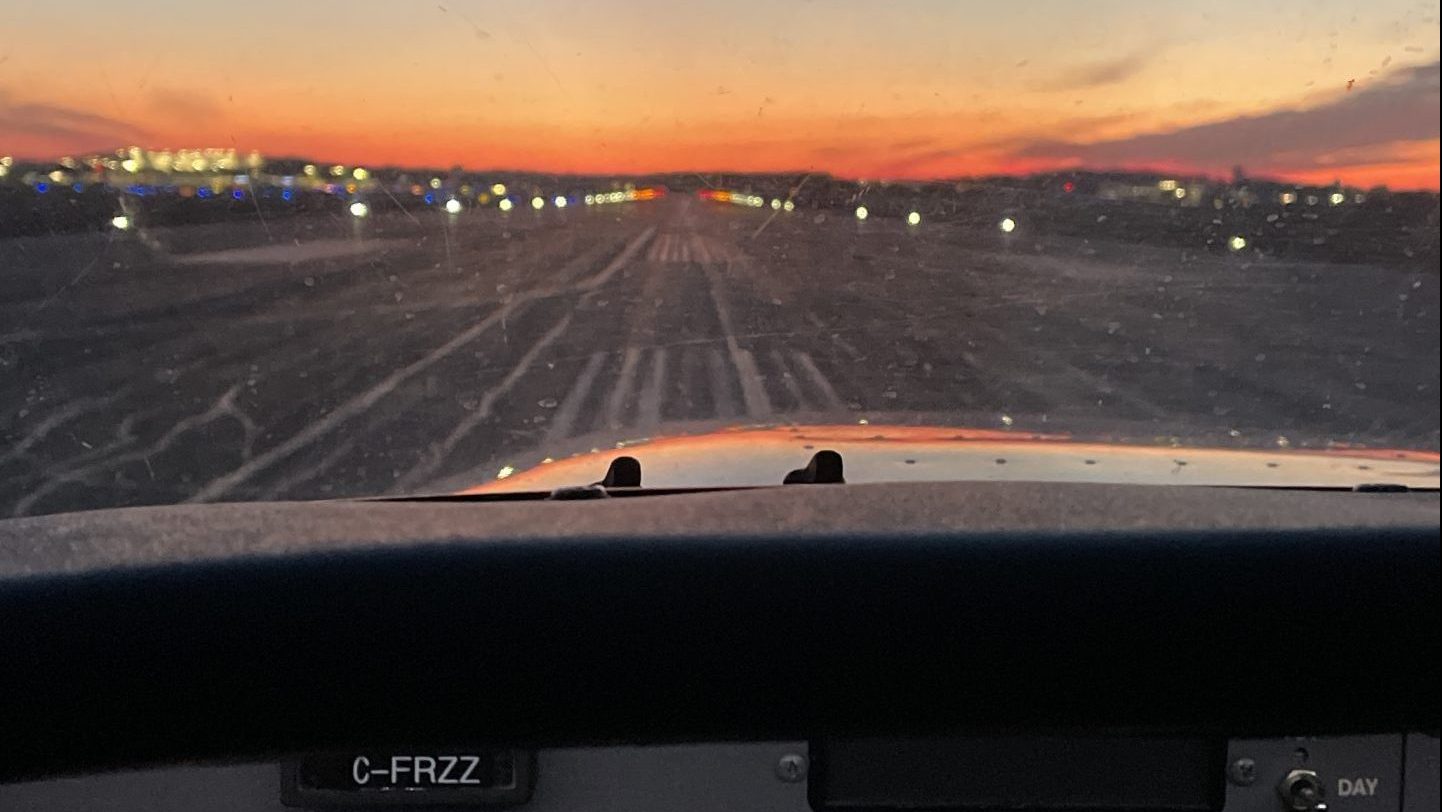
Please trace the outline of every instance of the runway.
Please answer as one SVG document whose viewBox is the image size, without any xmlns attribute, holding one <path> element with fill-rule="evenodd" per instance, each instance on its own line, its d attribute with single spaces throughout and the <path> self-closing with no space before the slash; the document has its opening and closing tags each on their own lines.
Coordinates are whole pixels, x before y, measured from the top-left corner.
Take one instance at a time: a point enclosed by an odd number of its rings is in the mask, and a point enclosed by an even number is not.
<svg viewBox="0 0 1442 812">
<path fill-rule="evenodd" d="M 829 423 L 930 424 L 1037 430 L 1128 441 L 1275 447 L 1351 443 L 1438 449 L 1438 275 L 1363 265 L 1284 261 L 1045 233 L 1024 221 L 1010 234 L 967 218 L 909 226 L 895 219 L 858 220 L 838 210 L 781 212 L 726 205 L 678 194 L 654 201 L 560 209 L 385 212 L 363 218 L 311 214 L 271 223 L 219 224 L 0 240 L 0 516 L 185 501 L 334 498 L 450 489 L 577 452 L 651 436 L 741 424 Z"/>
</svg>

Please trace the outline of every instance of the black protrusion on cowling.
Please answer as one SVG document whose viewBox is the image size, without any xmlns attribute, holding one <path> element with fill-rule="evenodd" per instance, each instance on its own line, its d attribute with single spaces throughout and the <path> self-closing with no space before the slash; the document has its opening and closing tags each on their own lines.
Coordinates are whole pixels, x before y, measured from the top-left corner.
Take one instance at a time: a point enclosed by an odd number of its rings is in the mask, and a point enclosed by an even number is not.
<svg viewBox="0 0 1442 812">
<path fill-rule="evenodd" d="M 843 461 L 840 453 L 830 450 L 822 450 L 815 453 L 806 467 L 788 472 L 782 484 L 844 484 Z"/>
<path fill-rule="evenodd" d="M 622 456 L 614 459 L 610 464 L 604 478 L 599 484 L 605 488 L 624 487 L 640 487 L 642 479 L 640 462 L 636 459 L 628 456 Z"/>
</svg>

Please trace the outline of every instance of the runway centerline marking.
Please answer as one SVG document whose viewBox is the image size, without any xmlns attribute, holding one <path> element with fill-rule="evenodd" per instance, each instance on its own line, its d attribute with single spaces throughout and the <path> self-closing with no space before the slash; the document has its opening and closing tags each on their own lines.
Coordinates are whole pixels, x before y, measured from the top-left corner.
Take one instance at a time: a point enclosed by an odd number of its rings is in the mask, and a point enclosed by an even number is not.
<svg viewBox="0 0 1442 812">
<path fill-rule="evenodd" d="M 635 346 L 628 346 L 624 354 L 621 369 L 606 403 L 605 417 L 608 427 L 616 430 L 624 425 L 623 411 L 629 398 L 643 348 Z"/>
<path fill-rule="evenodd" d="M 637 408 L 637 426 L 648 428 L 659 424 L 661 419 L 662 399 L 664 391 L 665 375 L 667 364 L 667 353 L 663 347 L 652 348 L 652 360 L 650 372 L 645 385 L 640 393 Z"/>
<path fill-rule="evenodd" d="M 565 396 L 550 423 L 545 442 L 548 447 L 570 436 L 575 423 L 580 414 L 583 403 L 609 354 L 603 350 L 593 353 Z"/>
<path fill-rule="evenodd" d="M 845 411 L 845 404 L 829 381 L 817 366 L 810 355 L 801 351 L 793 351 L 792 356 L 797 366 L 807 378 L 811 385 L 821 396 L 824 408 L 829 411 Z"/>
<path fill-rule="evenodd" d="M 727 349 L 740 384 L 746 411 L 751 417 L 762 417 L 770 415 L 773 410 L 754 360 L 750 352 L 741 348 L 735 336 L 728 304 L 717 273 L 713 266 L 707 266 L 706 275 L 711 291 L 711 298 L 721 325 Z"/>
<path fill-rule="evenodd" d="M 804 409 L 806 405 L 806 399 L 797 379 L 786 363 L 781 350 L 773 350 L 770 354 L 773 363 L 779 371 L 783 385 L 797 405 L 797 409 Z"/>
</svg>

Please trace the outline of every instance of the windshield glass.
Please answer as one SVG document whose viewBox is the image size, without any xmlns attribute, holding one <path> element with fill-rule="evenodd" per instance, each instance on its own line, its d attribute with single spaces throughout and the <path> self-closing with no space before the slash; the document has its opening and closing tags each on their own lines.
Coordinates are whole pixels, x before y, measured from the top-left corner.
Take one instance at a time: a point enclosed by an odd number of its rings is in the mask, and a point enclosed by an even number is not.
<svg viewBox="0 0 1442 812">
<path fill-rule="evenodd" d="M 960 3 L 926 0 L 808 2 L 331 2 L 173 3 L 21 2 L 6 6 L 0 49 L 0 515 L 195 501 L 321 498 L 457 490 L 592 450 L 744 426 L 955 427 L 1139 446 L 1334 450 L 1405 449 L 1435 456 L 1439 441 L 1439 21 L 1436 1 Z"/>
</svg>

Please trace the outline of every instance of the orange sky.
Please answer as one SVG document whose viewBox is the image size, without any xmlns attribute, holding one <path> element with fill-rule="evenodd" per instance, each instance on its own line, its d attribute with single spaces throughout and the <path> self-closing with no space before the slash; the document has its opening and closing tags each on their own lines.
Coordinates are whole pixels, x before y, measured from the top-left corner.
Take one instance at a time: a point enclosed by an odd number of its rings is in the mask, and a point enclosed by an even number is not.
<svg viewBox="0 0 1442 812">
<path fill-rule="evenodd" d="M 816 170 L 857 177 L 938 177 L 1065 167 L 1154 168 L 1222 175 L 1239 163 L 1251 173 L 1310 181 L 1436 189 L 1439 184 L 1438 3 L 1401 0 L 1167 3 L 1122 0 L 985 3 L 962 0 L 828 0 L 699 2 L 544 0 L 508 4 L 486 0 L 256 0 L 243 6 L 137 0 L 118 5 L 90 0 L 12 1 L 0 34 L 0 154 L 45 157 L 121 146 L 227 146 L 348 163 L 521 168 L 566 172 Z"/>
</svg>

